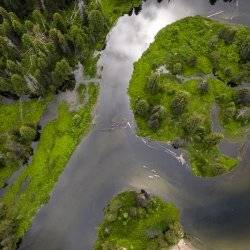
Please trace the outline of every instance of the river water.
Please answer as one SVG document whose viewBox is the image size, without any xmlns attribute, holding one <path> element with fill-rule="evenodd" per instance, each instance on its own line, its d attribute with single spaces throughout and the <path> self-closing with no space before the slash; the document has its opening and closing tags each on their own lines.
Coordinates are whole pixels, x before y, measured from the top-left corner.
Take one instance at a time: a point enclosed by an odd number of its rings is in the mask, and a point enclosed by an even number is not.
<svg viewBox="0 0 250 250">
<path fill-rule="evenodd" d="M 101 91 L 95 114 L 94 127 L 87 137 L 83 139 L 75 151 L 59 180 L 52 194 L 49 202 L 41 208 L 34 220 L 32 226 L 25 236 L 20 248 L 24 249 L 45 250 L 87 250 L 92 249 L 96 234 L 96 228 L 102 219 L 104 206 L 114 195 L 128 188 L 138 189 L 143 188 L 150 192 L 161 196 L 167 200 L 175 203 L 181 212 L 181 220 L 186 232 L 199 240 L 203 249 L 234 249 L 245 250 L 250 249 L 250 167 L 249 159 L 250 153 L 250 142 L 245 145 L 245 153 L 239 167 L 232 172 L 215 178 L 201 178 L 193 176 L 180 153 L 169 146 L 143 139 L 136 136 L 133 115 L 130 109 L 127 91 L 128 83 L 133 70 L 133 63 L 140 58 L 142 54 L 153 40 L 158 31 L 166 25 L 188 15 L 197 15 L 212 16 L 224 21 L 236 22 L 250 24 L 250 2 L 246 0 L 235 1 L 227 4 L 220 1 L 215 6 L 210 6 L 207 0 L 176 0 L 169 3 L 165 0 L 160 4 L 155 1 L 149 1 L 143 4 L 143 8 L 139 15 L 125 16 L 121 17 L 108 36 L 106 49 L 102 53 L 99 64 L 103 67 L 101 74 Z"/>
</svg>

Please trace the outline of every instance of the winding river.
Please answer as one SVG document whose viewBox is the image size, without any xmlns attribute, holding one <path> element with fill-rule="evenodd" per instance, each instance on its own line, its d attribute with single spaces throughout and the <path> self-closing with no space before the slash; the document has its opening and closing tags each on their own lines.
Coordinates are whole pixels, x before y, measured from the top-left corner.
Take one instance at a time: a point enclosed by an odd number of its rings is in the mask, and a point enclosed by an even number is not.
<svg viewBox="0 0 250 250">
<path fill-rule="evenodd" d="M 125 16 L 121 17 L 108 35 L 106 48 L 102 53 L 99 64 L 102 65 L 101 79 L 101 92 L 95 114 L 94 127 L 87 137 L 83 139 L 75 151 L 51 195 L 50 201 L 40 209 L 21 245 L 20 249 L 49 250 L 88 250 L 92 249 L 96 234 L 96 228 L 101 221 L 105 204 L 113 195 L 127 188 L 142 188 L 161 196 L 167 200 L 175 203 L 181 211 L 181 219 L 186 232 L 196 238 L 200 243 L 203 249 L 233 249 L 246 250 L 250 248 L 250 142 L 244 147 L 245 152 L 239 167 L 230 173 L 214 178 L 201 178 L 193 176 L 180 153 L 169 146 L 143 139 L 136 136 L 133 115 L 130 109 L 127 91 L 128 83 L 133 70 L 133 63 L 140 58 L 161 28 L 185 16 L 198 14 L 215 18 L 226 21 L 250 24 L 250 2 L 246 0 L 234 1 L 230 4 L 219 1 L 215 6 L 210 6 L 207 0 L 177 0 L 169 2 L 165 1 L 159 4 L 155 1 L 146 1 L 139 15 Z"/>
</svg>

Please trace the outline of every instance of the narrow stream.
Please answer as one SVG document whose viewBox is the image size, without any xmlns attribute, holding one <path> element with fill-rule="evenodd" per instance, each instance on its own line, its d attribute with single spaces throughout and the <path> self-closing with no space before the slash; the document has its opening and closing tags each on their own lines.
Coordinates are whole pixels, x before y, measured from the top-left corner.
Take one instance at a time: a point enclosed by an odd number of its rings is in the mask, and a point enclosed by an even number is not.
<svg viewBox="0 0 250 250">
<path fill-rule="evenodd" d="M 107 38 L 107 47 L 103 52 L 99 63 L 103 66 L 101 85 L 101 92 L 95 114 L 94 127 L 87 137 L 83 139 L 75 151 L 59 180 L 51 196 L 49 203 L 43 206 L 34 220 L 31 228 L 25 236 L 20 249 L 45 250 L 88 250 L 92 249 L 96 236 L 96 230 L 103 217 L 103 209 L 107 201 L 118 192 L 128 188 L 143 188 L 164 198 L 176 204 L 181 211 L 182 222 L 187 233 L 199 239 L 203 249 L 234 249 L 246 250 L 250 248 L 250 165 L 249 161 L 250 153 L 250 142 L 246 145 L 243 159 L 239 167 L 232 172 L 215 178 L 201 178 L 193 176 L 180 153 L 168 146 L 145 140 L 136 136 L 133 115 L 130 109 L 127 91 L 128 83 L 133 70 L 133 63 L 140 58 L 161 28 L 183 17 L 197 14 L 207 16 L 212 16 L 221 20 L 250 24 L 250 4 L 249 0 L 235 1 L 229 4 L 221 1 L 214 6 L 210 6 L 207 0 L 176 0 L 169 3 L 165 0 L 160 4 L 155 1 L 146 1 L 139 15 L 125 16 L 121 17 Z M 236 1 L 239 5 L 236 9 Z"/>
</svg>

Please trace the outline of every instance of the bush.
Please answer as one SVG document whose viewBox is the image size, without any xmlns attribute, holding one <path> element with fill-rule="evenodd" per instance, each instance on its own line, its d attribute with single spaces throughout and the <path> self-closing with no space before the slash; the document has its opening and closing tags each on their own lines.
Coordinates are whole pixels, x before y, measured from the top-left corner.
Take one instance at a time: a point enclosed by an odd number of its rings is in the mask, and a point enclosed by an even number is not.
<svg viewBox="0 0 250 250">
<path fill-rule="evenodd" d="M 150 118 L 148 122 L 148 126 L 153 130 L 155 131 L 160 127 L 160 123 L 158 119 L 152 119 Z"/>
<path fill-rule="evenodd" d="M 241 46 L 241 50 L 240 53 L 241 59 L 245 62 L 249 62 L 250 60 L 250 37 L 248 37 L 243 43 Z"/>
<path fill-rule="evenodd" d="M 219 133 L 211 133 L 205 137 L 203 142 L 206 148 L 209 148 L 215 146 L 219 143 L 222 138 L 223 140 L 223 135 Z"/>
<path fill-rule="evenodd" d="M 26 142 L 30 142 L 34 140 L 36 136 L 36 130 L 28 126 L 22 126 L 19 131 L 20 133 L 21 139 L 25 141 Z"/>
<path fill-rule="evenodd" d="M 166 116 L 166 111 L 164 107 L 160 105 L 156 105 L 158 106 L 154 106 L 151 112 L 151 118 L 152 116 L 160 120 L 163 120 Z"/>
<path fill-rule="evenodd" d="M 17 74 L 13 74 L 11 77 L 11 81 L 12 89 L 13 89 L 15 94 L 20 95 L 24 94 L 27 90 L 26 84 L 22 76 Z"/>
<path fill-rule="evenodd" d="M 159 79 L 159 75 L 155 73 L 153 73 L 149 78 L 147 83 L 146 84 L 146 89 L 152 94 L 156 94 L 160 92 L 161 88 Z"/>
<path fill-rule="evenodd" d="M 223 115 L 224 115 L 224 120 L 227 121 L 235 117 L 236 113 L 236 107 L 234 102 L 232 102 L 230 103 L 229 104 L 227 108 L 226 106 L 226 110 L 225 108 Z"/>
<path fill-rule="evenodd" d="M 189 56 L 186 58 L 186 62 L 188 66 L 193 67 L 195 67 L 197 63 L 197 59 L 196 56 L 192 55 L 194 56 Z"/>
<path fill-rule="evenodd" d="M 160 127 L 160 121 L 161 121 L 165 118 L 166 114 L 165 108 L 163 106 L 159 105 L 158 105 L 154 107 L 153 108 L 151 112 L 151 115 L 148 122 L 148 125 L 151 129 L 156 130 Z"/>
<path fill-rule="evenodd" d="M 149 105 L 146 100 L 142 99 L 138 100 L 140 101 L 137 101 L 135 109 L 136 114 L 140 116 L 145 117 L 148 115 L 149 109 Z"/>
<path fill-rule="evenodd" d="M 15 223 L 14 221 L 7 218 L 6 209 L 6 208 L 1 202 L 0 205 L 0 249 L 11 250 L 12 250 L 16 249 L 17 239 L 15 235 Z"/>
<path fill-rule="evenodd" d="M 183 118 L 182 126 L 184 131 L 186 135 L 193 135 L 200 129 L 198 128 L 202 126 L 202 118 L 199 116 L 195 114 L 194 115 L 186 117 Z"/>
<path fill-rule="evenodd" d="M 198 89 L 199 93 L 203 95 L 203 94 L 207 93 L 209 89 L 209 85 L 208 85 L 207 81 L 201 81 L 203 82 L 199 82 L 198 85 Z"/>
<path fill-rule="evenodd" d="M 212 37 L 211 38 L 208 43 L 208 46 L 212 49 L 214 49 L 218 44 L 219 40 L 217 35 L 215 35 Z"/>
<path fill-rule="evenodd" d="M 181 91 L 177 92 L 173 100 L 172 99 L 171 109 L 173 114 L 178 116 L 184 113 L 187 108 L 188 102 L 188 93 L 186 92 Z"/>
<path fill-rule="evenodd" d="M 181 63 L 176 63 L 175 65 L 174 63 L 173 70 L 173 74 L 178 75 L 182 73 L 182 70 L 183 68 Z"/>
<path fill-rule="evenodd" d="M 0 168 L 5 167 L 6 164 L 4 155 L 0 152 Z"/>
<path fill-rule="evenodd" d="M 219 63 L 220 57 L 220 53 L 217 51 L 212 51 L 210 55 L 210 59 L 213 65 L 213 66 L 217 68 Z"/>
<path fill-rule="evenodd" d="M 236 34 L 236 30 L 233 29 L 229 27 L 224 27 L 226 28 L 222 28 L 219 32 L 218 37 L 223 40 L 225 40 L 223 41 L 227 44 L 231 44 L 234 40 Z"/>
</svg>

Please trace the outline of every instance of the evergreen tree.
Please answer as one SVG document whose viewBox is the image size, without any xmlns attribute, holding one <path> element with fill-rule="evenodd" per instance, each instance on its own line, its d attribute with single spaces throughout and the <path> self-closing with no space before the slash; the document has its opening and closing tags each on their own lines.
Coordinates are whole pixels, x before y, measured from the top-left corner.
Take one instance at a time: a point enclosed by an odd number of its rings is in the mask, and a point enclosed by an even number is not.
<svg viewBox="0 0 250 250">
<path fill-rule="evenodd" d="M 52 73 L 52 77 L 53 83 L 57 88 L 62 87 L 63 84 L 67 81 L 69 81 L 72 74 L 72 69 L 69 64 L 68 62 L 65 58 L 57 62 L 54 70 Z"/>
</svg>

